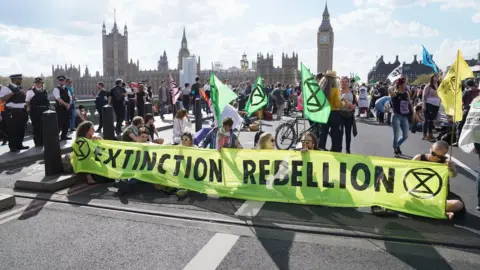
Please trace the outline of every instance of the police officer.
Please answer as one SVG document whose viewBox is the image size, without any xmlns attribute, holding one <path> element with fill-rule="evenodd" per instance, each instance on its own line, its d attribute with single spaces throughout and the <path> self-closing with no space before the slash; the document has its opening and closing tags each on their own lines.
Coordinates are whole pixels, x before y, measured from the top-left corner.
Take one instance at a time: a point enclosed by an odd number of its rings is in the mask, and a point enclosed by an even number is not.
<svg viewBox="0 0 480 270">
<path fill-rule="evenodd" d="M 43 112 L 47 111 L 50 104 L 48 99 L 47 92 L 43 87 L 43 78 L 37 77 L 34 82 L 36 84 L 26 92 L 26 99 L 27 111 L 29 111 L 34 134 L 33 139 L 36 147 L 43 147 Z"/>
<path fill-rule="evenodd" d="M 65 76 L 58 76 L 57 79 L 58 83 L 57 87 L 53 89 L 53 94 L 56 103 L 55 108 L 57 116 L 58 123 L 58 127 L 61 131 L 61 135 L 60 140 L 70 140 L 71 138 L 67 136 L 67 132 L 68 132 L 70 124 L 70 119 L 71 115 L 69 112 L 71 100 L 72 98 L 68 90 L 65 86 L 65 80 L 66 80 Z"/>
<path fill-rule="evenodd" d="M 121 134 L 121 130 L 123 122 L 125 119 L 125 99 L 126 91 L 124 87 L 122 87 L 123 80 L 118 78 L 115 82 L 116 86 L 110 90 L 109 100 L 109 104 L 113 107 L 116 117 L 116 134 L 119 135 Z"/>
<path fill-rule="evenodd" d="M 17 152 L 30 148 L 27 146 L 23 146 L 23 141 L 25 133 L 25 128 L 28 118 L 25 102 L 26 95 L 25 91 L 21 89 L 22 75 L 20 74 L 10 75 L 11 83 L 7 86 L 2 87 L 0 91 L 0 98 L 6 103 L 7 117 L 7 130 L 10 152 Z"/>
</svg>

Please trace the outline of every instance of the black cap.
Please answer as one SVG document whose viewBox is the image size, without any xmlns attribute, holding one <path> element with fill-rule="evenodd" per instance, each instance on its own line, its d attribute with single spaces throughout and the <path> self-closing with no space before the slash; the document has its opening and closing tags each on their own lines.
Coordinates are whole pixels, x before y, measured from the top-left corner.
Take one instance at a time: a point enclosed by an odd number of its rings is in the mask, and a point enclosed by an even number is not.
<svg viewBox="0 0 480 270">
<path fill-rule="evenodd" d="M 56 79 L 60 81 L 64 80 L 67 78 L 65 76 L 61 75 L 59 77 L 58 75 Z"/>
<path fill-rule="evenodd" d="M 34 80 L 35 83 L 43 83 L 43 79 L 40 77 L 36 77 Z"/>
<path fill-rule="evenodd" d="M 22 79 L 23 75 L 22 77 L 22 74 L 13 74 L 9 76 L 11 80 L 12 79 Z"/>
</svg>

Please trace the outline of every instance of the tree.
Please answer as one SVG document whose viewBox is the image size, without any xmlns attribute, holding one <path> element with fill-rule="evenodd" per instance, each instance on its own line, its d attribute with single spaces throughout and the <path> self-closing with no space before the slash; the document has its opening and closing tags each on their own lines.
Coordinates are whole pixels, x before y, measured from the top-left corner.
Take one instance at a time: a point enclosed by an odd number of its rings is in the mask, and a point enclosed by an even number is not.
<svg viewBox="0 0 480 270">
<path fill-rule="evenodd" d="M 430 78 L 433 74 L 433 73 L 431 74 L 423 74 L 417 77 L 417 78 L 413 83 L 412 81 L 412 85 L 415 85 L 428 84 L 430 80 Z"/>
</svg>

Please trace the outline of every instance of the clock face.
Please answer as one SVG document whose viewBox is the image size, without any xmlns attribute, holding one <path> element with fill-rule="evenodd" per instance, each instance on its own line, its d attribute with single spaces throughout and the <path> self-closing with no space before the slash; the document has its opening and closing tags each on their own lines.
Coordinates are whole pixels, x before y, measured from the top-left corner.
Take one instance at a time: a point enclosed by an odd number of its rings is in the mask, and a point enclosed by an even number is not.
<svg viewBox="0 0 480 270">
<path fill-rule="evenodd" d="M 328 35 L 324 35 L 320 36 L 320 42 L 323 43 L 328 43 Z"/>
</svg>

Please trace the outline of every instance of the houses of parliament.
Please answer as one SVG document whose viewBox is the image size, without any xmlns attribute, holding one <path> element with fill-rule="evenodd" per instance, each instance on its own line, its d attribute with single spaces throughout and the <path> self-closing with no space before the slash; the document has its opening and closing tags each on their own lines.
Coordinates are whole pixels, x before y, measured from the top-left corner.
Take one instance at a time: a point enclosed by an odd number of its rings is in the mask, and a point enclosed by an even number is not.
<svg viewBox="0 0 480 270">
<path fill-rule="evenodd" d="M 148 81 L 153 89 L 158 89 L 161 81 L 165 81 L 168 86 L 169 72 L 177 83 L 180 82 L 180 74 L 183 68 L 183 58 L 196 59 L 196 73 L 204 83 L 210 78 L 210 71 L 214 70 L 218 78 L 222 80 L 228 79 L 231 85 L 236 85 L 247 80 L 254 81 L 259 74 L 263 76 L 265 84 L 273 84 L 277 82 L 284 84 L 291 84 L 300 81 L 298 54 L 294 52 L 290 55 L 285 53 L 282 54 L 281 67 L 274 67 L 272 54 L 266 54 L 258 53 L 255 60 L 249 65 L 245 53 L 240 61 L 240 67 L 243 63 L 244 69 L 234 67 L 227 69 L 214 69 L 213 64 L 206 69 L 201 70 L 201 60 L 200 56 L 195 57 L 189 50 L 186 33 L 184 28 L 178 55 L 178 66 L 174 69 L 170 69 L 169 63 L 166 51 L 159 57 L 156 70 L 141 70 L 139 62 L 129 59 L 129 40 L 127 24 L 121 34 L 115 18 L 112 30 L 108 33 L 104 22 L 102 26 L 103 70 L 103 75 L 98 71 L 92 73 L 86 66 L 83 73 L 80 66 L 70 65 L 52 67 L 52 73 L 53 79 L 62 74 L 73 79 L 77 96 L 84 96 L 91 95 L 99 81 L 103 81 L 107 85 L 113 85 L 116 78 L 121 78 L 127 81 Z M 333 56 L 333 32 L 330 21 L 327 5 L 325 6 L 322 23 L 317 32 L 317 38 L 318 58 L 317 71 L 325 71 L 332 68 Z"/>
</svg>

